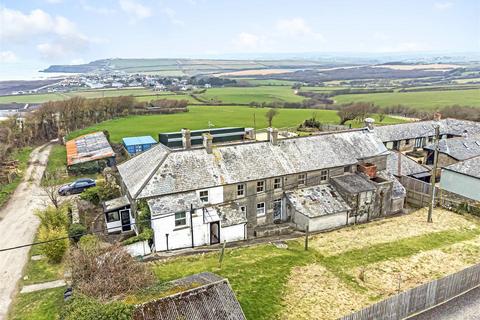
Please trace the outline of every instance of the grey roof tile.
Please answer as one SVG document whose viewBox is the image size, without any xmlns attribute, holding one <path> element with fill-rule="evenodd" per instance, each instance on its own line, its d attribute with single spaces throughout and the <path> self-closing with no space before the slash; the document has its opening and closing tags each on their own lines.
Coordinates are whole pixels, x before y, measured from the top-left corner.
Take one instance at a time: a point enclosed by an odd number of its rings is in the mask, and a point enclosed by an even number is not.
<svg viewBox="0 0 480 320">
<path fill-rule="evenodd" d="M 464 161 L 453 164 L 444 168 L 445 169 L 463 174 L 468 175 L 472 177 L 480 179 L 480 156 L 478 157 L 472 158 Z"/>
<path fill-rule="evenodd" d="M 398 176 L 398 158 L 400 153 L 401 169 L 401 176 L 409 176 L 430 171 L 429 168 L 418 163 L 414 160 L 405 155 L 398 152 L 391 152 L 387 158 L 387 170 L 391 173 Z"/>
<path fill-rule="evenodd" d="M 443 153 L 452 157 L 460 161 L 475 157 L 480 155 L 480 136 L 465 138 L 461 137 L 448 139 L 441 139 L 439 142 L 439 152 Z M 434 144 L 429 144 L 431 145 L 425 146 L 425 149 L 430 150 L 434 150 Z"/>
</svg>

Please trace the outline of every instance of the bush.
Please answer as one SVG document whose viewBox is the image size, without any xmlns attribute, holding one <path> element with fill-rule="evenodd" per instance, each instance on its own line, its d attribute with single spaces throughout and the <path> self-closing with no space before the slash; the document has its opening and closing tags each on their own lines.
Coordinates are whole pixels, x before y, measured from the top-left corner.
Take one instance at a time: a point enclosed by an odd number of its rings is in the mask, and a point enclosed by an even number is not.
<svg viewBox="0 0 480 320">
<path fill-rule="evenodd" d="M 60 315 L 60 319 L 67 320 L 128 320 L 132 318 L 134 307 L 121 302 L 114 302 L 103 304 L 92 298 L 80 294 L 76 294 L 73 298 L 66 303 Z"/>
<path fill-rule="evenodd" d="M 85 190 L 80 194 L 80 198 L 83 200 L 85 200 L 97 205 L 100 203 L 99 187 L 97 184 L 97 186 L 89 188 Z"/>
<path fill-rule="evenodd" d="M 150 209 L 145 199 L 141 199 L 138 203 L 138 212 L 139 212 L 137 221 L 137 225 L 140 233 L 147 229 L 151 228 L 151 214 Z"/>
<path fill-rule="evenodd" d="M 82 236 L 86 235 L 87 231 L 87 228 L 81 224 L 77 223 L 75 223 L 69 226 L 68 233 L 69 237 L 76 243 L 77 242 L 81 239 Z"/>
<path fill-rule="evenodd" d="M 40 219 L 40 226 L 41 226 L 47 229 L 62 229 L 66 230 L 68 226 L 69 222 L 68 211 L 68 206 L 65 205 L 58 208 L 58 209 L 53 206 L 50 206 L 43 210 L 38 210 L 35 212 L 36 216 Z"/>
<path fill-rule="evenodd" d="M 79 247 L 83 252 L 87 253 L 92 254 L 98 250 L 99 250 L 100 246 L 100 239 L 95 235 L 84 235 L 79 241 Z"/>
<path fill-rule="evenodd" d="M 136 236 L 129 238 L 122 242 L 124 244 L 122 245 L 127 245 L 135 243 L 140 241 L 144 241 L 153 239 L 153 230 L 150 228 L 145 228 L 143 232 Z"/>
<path fill-rule="evenodd" d="M 81 199 L 88 201 L 96 205 L 98 205 L 100 202 L 109 200 L 119 196 L 120 195 L 119 188 L 115 185 L 109 184 L 102 180 L 98 180 L 95 187 L 89 188 L 82 192 L 80 196 Z"/>
<path fill-rule="evenodd" d="M 68 247 L 69 242 L 67 237 L 68 235 L 64 228 L 48 228 L 41 226 L 38 233 L 38 238 L 40 242 L 51 241 L 40 245 L 42 254 L 46 256 L 50 262 L 55 263 L 60 263 Z"/>
</svg>

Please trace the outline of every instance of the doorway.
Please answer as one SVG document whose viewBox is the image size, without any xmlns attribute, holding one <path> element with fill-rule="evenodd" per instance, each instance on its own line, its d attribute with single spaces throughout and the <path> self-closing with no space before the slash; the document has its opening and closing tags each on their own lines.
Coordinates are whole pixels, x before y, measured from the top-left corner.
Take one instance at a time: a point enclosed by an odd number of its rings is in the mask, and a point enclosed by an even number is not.
<svg viewBox="0 0 480 320">
<path fill-rule="evenodd" d="M 282 199 L 278 199 L 273 201 L 273 217 L 274 223 L 280 223 L 282 218 Z"/>
<path fill-rule="evenodd" d="M 219 221 L 215 222 L 210 223 L 210 244 L 215 244 L 220 243 L 220 228 Z"/>
<path fill-rule="evenodd" d="M 122 231 L 129 231 L 131 230 L 130 211 L 129 209 L 123 209 L 125 210 L 120 210 L 121 220 L 122 227 Z"/>
</svg>

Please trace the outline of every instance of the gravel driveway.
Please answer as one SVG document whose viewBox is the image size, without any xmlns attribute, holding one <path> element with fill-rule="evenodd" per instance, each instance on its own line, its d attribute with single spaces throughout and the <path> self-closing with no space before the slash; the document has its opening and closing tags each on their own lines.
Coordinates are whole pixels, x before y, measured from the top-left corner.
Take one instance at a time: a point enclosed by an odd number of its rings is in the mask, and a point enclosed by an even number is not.
<svg viewBox="0 0 480 320">
<path fill-rule="evenodd" d="M 48 203 L 48 198 L 39 185 L 42 176 L 46 166 L 51 147 L 50 145 L 39 147 L 32 151 L 30 158 L 30 164 L 26 171 L 24 179 L 17 188 L 7 205 L 0 212 L 0 249 L 10 247 L 26 244 L 33 242 L 34 238 L 39 222 L 37 218 L 34 214 L 34 209 L 45 207 Z M 17 284 L 22 275 L 22 271 L 28 259 L 29 247 L 25 247 L 20 249 L 0 252 L 0 319 L 6 319 L 8 309 L 13 297 L 17 291 Z"/>
</svg>

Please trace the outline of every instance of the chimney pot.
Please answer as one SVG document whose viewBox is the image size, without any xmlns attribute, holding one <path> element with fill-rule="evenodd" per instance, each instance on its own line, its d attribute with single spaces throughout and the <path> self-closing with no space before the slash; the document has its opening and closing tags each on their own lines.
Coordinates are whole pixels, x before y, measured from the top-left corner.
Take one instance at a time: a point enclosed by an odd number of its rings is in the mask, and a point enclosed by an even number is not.
<svg viewBox="0 0 480 320">
<path fill-rule="evenodd" d="M 213 136 L 209 133 L 205 133 L 201 136 L 203 136 L 203 145 L 205 148 L 207 153 L 210 154 L 213 152 Z"/>
<path fill-rule="evenodd" d="M 434 121 L 440 121 L 441 119 L 441 113 L 437 112 L 435 112 L 433 118 Z"/>
<path fill-rule="evenodd" d="M 191 133 L 189 129 L 183 129 L 181 130 L 182 136 L 182 145 L 184 149 L 190 149 L 191 147 Z"/>
<path fill-rule="evenodd" d="M 267 133 L 268 131 L 268 136 L 269 140 L 272 144 L 273 145 L 277 145 L 278 141 L 278 130 L 275 128 L 268 128 Z"/>
<path fill-rule="evenodd" d="M 365 123 L 365 127 L 370 131 L 373 131 L 374 129 L 374 124 L 375 120 L 372 118 L 365 118 L 364 123 Z"/>
</svg>

